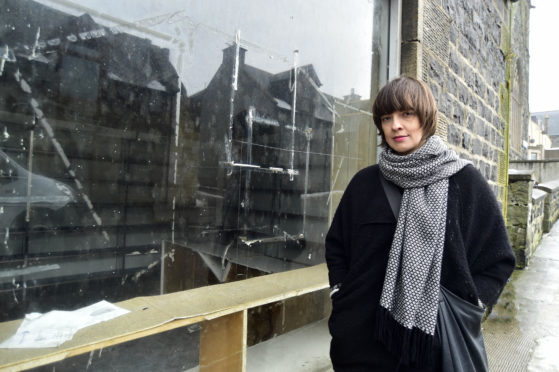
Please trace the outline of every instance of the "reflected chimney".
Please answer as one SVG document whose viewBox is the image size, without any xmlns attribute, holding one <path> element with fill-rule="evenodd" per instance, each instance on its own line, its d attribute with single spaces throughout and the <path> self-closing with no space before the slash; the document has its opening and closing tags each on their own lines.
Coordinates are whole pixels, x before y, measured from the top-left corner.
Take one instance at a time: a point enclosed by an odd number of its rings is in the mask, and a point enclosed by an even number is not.
<svg viewBox="0 0 559 372">
<path fill-rule="evenodd" d="M 222 63 L 225 64 L 234 63 L 235 60 L 236 46 L 237 45 L 233 44 L 228 47 L 224 49 L 223 50 L 223 59 Z M 241 46 L 240 48 L 239 46 L 239 66 L 240 66 L 244 65 L 245 61 L 245 54 L 247 50 Z"/>
<path fill-rule="evenodd" d="M 345 96 L 344 97 L 344 102 L 350 104 L 352 104 L 360 101 L 361 97 L 360 95 L 356 94 L 355 93 L 355 89 L 353 88 L 351 88 L 350 94 Z"/>
<path fill-rule="evenodd" d="M 549 116 L 547 113 L 544 120 L 544 134 L 547 134 L 548 133 L 549 125 Z"/>
</svg>

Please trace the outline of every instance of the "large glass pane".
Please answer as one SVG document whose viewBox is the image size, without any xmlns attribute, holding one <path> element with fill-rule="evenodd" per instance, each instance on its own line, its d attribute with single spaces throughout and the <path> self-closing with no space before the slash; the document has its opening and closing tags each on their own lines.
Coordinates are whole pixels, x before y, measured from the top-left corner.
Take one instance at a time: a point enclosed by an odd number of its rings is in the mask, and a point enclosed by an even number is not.
<svg viewBox="0 0 559 372">
<path fill-rule="evenodd" d="M 310 0 L 306 1 L 218 0 L 142 1 L 68 0 L 0 0 L 0 320 L 19 318 L 26 312 L 78 307 L 102 299 L 117 301 L 130 297 L 171 292 L 317 264 L 324 261 L 324 237 L 332 214 L 349 178 L 374 158 L 372 119 L 368 113 L 372 76 L 373 19 L 376 5 L 374 1 Z"/>
<path fill-rule="evenodd" d="M 200 327 L 198 323 L 189 326 L 175 329 L 161 333 L 92 351 L 39 367 L 27 370 L 31 372 L 73 372 L 77 371 L 104 372 L 112 371 L 125 372 L 152 371 L 166 371 L 197 372 L 199 361 L 199 349 Z"/>
</svg>

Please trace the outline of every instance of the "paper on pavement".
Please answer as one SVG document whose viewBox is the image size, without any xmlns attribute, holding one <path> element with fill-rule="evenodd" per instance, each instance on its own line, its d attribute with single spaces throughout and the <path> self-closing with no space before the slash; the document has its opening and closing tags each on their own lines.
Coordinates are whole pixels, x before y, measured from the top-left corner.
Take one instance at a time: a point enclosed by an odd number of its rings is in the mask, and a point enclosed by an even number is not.
<svg viewBox="0 0 559 372">
<path fill-rule="evenodd" d="M 88 326 L 118 317 L 130 312 L 106 301 L 101 301 L 86 307 L 72 311 L 63 311 L 55 310 L 44 314 L 38 313 L 31 313 L 26 315 L 22 323 L 14 335 L 0 344 L 0 348 L 38 348 L 55 347 L 71 339 L 77 331 Z"/>
</svg>

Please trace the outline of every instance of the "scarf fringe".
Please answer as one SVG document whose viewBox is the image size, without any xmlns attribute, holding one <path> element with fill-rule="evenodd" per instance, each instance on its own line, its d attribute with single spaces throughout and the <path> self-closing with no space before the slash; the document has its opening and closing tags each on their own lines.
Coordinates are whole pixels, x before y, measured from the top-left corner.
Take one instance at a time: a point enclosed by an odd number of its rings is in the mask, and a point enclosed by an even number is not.
<svg viewBox="0 0 559 372">
<path fill-rule="evenodd" d="M 433 364 L 434 344 L 435 336 L 427 334 L 415 327 L 411 329 L 404 327 L 394 319 L 388 310 L 381 306 L 378 307 L 375 317 L 375 337 L 380 342 L 393 354 L 400 357 L 400 361 L 406 365 L 411 365 L 422 366 Z"/>
</svg>

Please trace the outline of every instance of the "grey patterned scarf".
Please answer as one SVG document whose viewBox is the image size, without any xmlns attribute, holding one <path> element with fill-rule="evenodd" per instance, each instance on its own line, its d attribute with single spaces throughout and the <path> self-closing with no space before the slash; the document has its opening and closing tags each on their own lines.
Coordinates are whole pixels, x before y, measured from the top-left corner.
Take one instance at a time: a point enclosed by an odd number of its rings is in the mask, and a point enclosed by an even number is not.
<svg viewBox="0 0 559 372">
<path fill-rule="evenodd" d="M 380 306 L 401 326 L 411 332 L 416 328 L 426 335 L 433 336 L 436 327 L 441 268 L 446 224 L 449 177 L 470 163 L 460 159 L 454 151 L 448 148 L 440 137 L 432 136 L 416 151 L 407 155 L 399 155 L 388 147 L 381 153 L 379 165 L 384 177 L 404 189 L 396 229 L 391 248 L 380 302 Z M 405 343 L 413 342 L 411 337 L 404 336 L 390 342 Z M 397 349 L 410 347 L 410 345 L 400 345 Z M 386 339 L 386 329 L 382 332 Z"/>
</svg>

